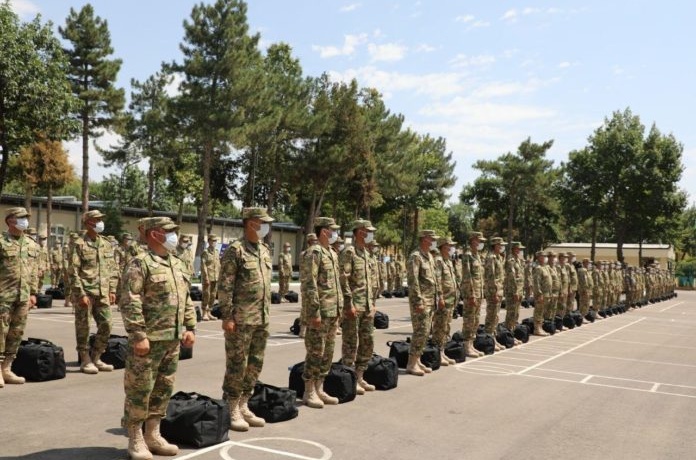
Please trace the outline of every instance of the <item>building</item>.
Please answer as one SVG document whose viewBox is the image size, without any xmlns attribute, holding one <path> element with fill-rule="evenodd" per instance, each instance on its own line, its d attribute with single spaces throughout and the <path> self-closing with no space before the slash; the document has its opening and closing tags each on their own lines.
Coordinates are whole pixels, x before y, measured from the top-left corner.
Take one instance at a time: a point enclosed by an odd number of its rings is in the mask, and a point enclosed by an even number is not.
<svg viewBox="0 0 696 460">
<path fill-rule="evenodd" d="M 673 272 L 675 265 L 675 252 L 673 247 L 668 244 L 642 244 L 642 263 L 639 264 L 639 244 L 623 244 L 624 263 L 634 266 L 642 265 L 644 266 L 653 262 L 657 262 L 661 268 L 666 268 Z M 591 243 L 560 243 L 551 245 L 544 249 L 558 252 L 574 252 L 578 260 L 585 258 L 590 258 L 591 248 Z M 617 245 L 614 243 L 595 243 L 595 260 L 617 260 Z"/>
</svg>

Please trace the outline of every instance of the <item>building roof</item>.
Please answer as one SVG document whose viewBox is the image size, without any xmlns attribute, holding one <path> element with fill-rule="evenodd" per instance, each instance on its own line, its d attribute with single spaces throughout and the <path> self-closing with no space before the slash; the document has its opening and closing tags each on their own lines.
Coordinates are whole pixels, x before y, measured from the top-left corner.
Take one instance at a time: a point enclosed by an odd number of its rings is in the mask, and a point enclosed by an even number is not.
<svg viewBox="0 0 696 460">
<path fill-rule="evenodd" d="M 591 248 L 592 244 L 590 243 L 556 243 L 554 244 L 549 244 L 548 247 L 561 248 Z M 667 249 L 671 248 L 671 244 L 649 243 L 642 243 L 642 249 Z M 613 249 L 617 247 L 617 243 L 596 243 L 594 248 L 602 248 Z M 634 243 L 624 243 L 623 248 L 626 249 L 639 249 L 641 245 Z"/>
</svg>

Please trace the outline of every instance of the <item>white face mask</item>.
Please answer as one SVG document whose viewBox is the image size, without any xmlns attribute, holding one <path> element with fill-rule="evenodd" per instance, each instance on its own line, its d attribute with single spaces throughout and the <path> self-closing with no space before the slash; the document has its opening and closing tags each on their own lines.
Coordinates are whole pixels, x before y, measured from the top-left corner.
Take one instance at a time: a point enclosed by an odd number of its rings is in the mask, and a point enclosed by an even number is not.
<svg viewBox="0 0 696 460">
<path fill-rule="evenodd" d="M 98 221 L 94 226 L 94 231 L 98 234 L 102 233 L 104 230 L 105 226 L 103 221 Z"/>
<path fill-rule="evenodd" d="M 449 250 L 449 257 L 451 258 L 455 256 L 456 252 L 456 248 L 454 247 L 450 247 Z"/>
<path fill-rule="evenodd" d="M 255 231 L 259 239 L 263 239 L 270 231 L 270 224 L 268 223 L 262 223 L 260 226 L 259 230 Z"/>
<path fill-rule="evenodd" d="M 17 218 L 16 220 L 15 227 L 17 230 L 24 231 L 28 228 L 29 224 L 28 218 L 24 217 L 22 218 Z"/>
<path fill-rule="evenodd" d="M 542 258 L 543 264 L 547 264 L 548 262 L 548 258 L 546 257 L 544 257 Z"/>
<path fill-rule="evenodd" d="M 504 254 L 506 250 L 506 247 L 505 246 L 501 246 L 500 253 L 500 254 Z"/>
<path fill-rule="evenodd" d="M 338 232 L 336 231 L 332 231 L 331 235 L 329 238 L 328 242 L 330 245 L 333 244 L 337 241 L 338 237 Z"/>
<path fill-rule="evenodd" d="M 576 262 L 576 258 L 574 257 L 572 257 L 570 261 L 572 263 Z"/>
<path fill-rule="evenodd" d="M 437 243 L 436 241 L 432 241 L 430 245 L 430 250 L 433 251 L 437 250 Z"/>
<path fill-rule="evenodd" d="M 178 242 L 178 235 L 174 232 L 169 232 L 165 234 L 165 241 L 162 243 L 163 247 L 169 251 L 173 251 L 176 249 Z"/>
<path fill-rule="evenodd" d="M 365 237 L 364 242 L 367 244 L 371 243 L 374 239 L 374 232 L 368 232 Z"/>
<path fill-rule="evenodd" d="M 345 249 L 345 245 L 344 244 L 340 244 L 339 247 L 339 251 L 343 251 Z"/>
<path fill-rule="evenodd" d="M 484 248 L 484 244 L 485 243 L 481 242 L 479 243 L 478 244 L 477 250 L 479 251 L 482 251 Z"/>
</svg>

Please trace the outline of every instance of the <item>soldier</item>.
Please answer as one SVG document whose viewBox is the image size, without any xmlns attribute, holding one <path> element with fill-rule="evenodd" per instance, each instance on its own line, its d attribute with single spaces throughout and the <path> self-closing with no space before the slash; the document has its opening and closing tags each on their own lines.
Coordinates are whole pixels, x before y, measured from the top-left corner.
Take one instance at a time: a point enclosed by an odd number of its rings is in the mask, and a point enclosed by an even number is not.
<svg viewBox="0 0 696 460">
<path fill-rule="evenodd" d="M 72 259 L 70 267 L 70 280 L 72 300 L 75 308 L 75 329 L 77 348 L 80 361 L 80 370 L 87 374 L 96 374 L 100 371 L 112 371 L 114 367 L 101 361 L 100 357 L 106 348 L 111 331 L 112 321 L 110 306 L 115 301 L 118 278 L 113 252 L 113 248 L 106 238 L 100 235 L 104 228 L 103 214 L 96 209 L 83 214 L 83 225 L 87 231 L 85 235 L 76 239 L 72 253 Z M 90 312 L 97 324 L 97 331 L 90 357 L 88 342 Z"/>
<path fill-rule="evenodd" d="M 505 265 L 505 271 L 504 288 L 506 315 L 504 324 L 510 331 L 514 331 L 514 329 L 518 324 L 519 312 L 524 289 L 524 262 L 521 256 L 521 250 L 526 248 L 519 242 L 516 241 L 511 243 L 511 250 Z M 515 345 L 522 344 L 519 340 L 515 339 Z"/>
<path fill-rule="evenodd" d="M 269 310 L 271 298 L 272 259 L 270 249 L 263 241 L 270 231 L 273 220 L 268 214 L 265 208 L 257 207 L 243 208 L 242 217 L 244 232 L 243 237 L 233 242 L 224 252 L 221 263 L 220 276 L 220 306 L 222 317 L 222 328 L 225 334 L 226 368 L 223 384 L 224 397 L 228 401 L 232 431 L 247 431 L 250 427 L 264 427 L 265 420 L 254 415 L 248 407 L 248 402 L 263 366 L 266 344 L 269 334 Z"/>
<path fill-rule="evenodd" d="M 193 275 L 193 253 L 191 249 L 191 240 L 190 236 L 186 235 L 180 235 L 182 236 L 178 239 L 178 243 L 176 247 L 175 253 L 180 260 L 184 263 L 184 266 L 190 280 Z"/>
<path fill-rule="evenodd" d="M 49 252 L 46 244 L 47 238 L 45 235 L 38 235 L 38 242 L 40 250 L 39 255 L 39 265 L 37 293 L 41 291 L 43 286 L 43 281 L 46 274 L 51 269 Z"/>
<path fill-rule="evenodd" d="M 407 279 L 409 290 L 409 304 L 413 331 L 409 354 L 409 358 L 406 372 L 414 375 L 422 376 L 433 371 L 431 368 L 423 365 L 420 359 L 430 333 L 433 311 L 437 308 L 444 308 L 444 300 L 436 278 L 434 261 L 430 251 L 437 248 L 437 236 L 433 230 L 421 230 L 418 235 L 420 246 L 409 255 L 407 267 Z"/>
<path fill-rule="evenodd" d="M 370 272 L 372 275 L 372 291 L 373 301 L 375 301 L 381 296 L 382 276 L 381 265 L 378 254 L 379 253 L 380 245 L 374 239 L 366 244 L 368 249 L 370 264 L 371 267 Z"/>
<path fill-rule="evenodd" d="M 433 316 L 432 331 L 432 337 L 433 341 L 440 349 L 440 365 L 445 366 L 457 364 L 455 360 L 448 358 L 445 354 L 445 345 L 450 333 L 450 328 L 454 309 L 460 296 L 459 286 L 454 268 L 453 259 L 456 253 L 456 243 L 450 238 L 439 238 L 437 241 L 439 252 L 434 260 L 435 266 L 435 271 L 444 304 L 436 309 Z"/>
<path fill-rule="evenodd" d="M 299 337 L 304 338 L 307 326 L 307 319 L 308 297 L 306 294 L 306 288 L 308 277 L 307 273 L 303 269 L 304 265 L 300 264 L 300 295 L 301 301 L 300 324 L 300 328 Z M 312 246 L 318 244 L 318 241 L 315 233 L 308 233 L 306 236 L 306 243 L 307 249 L 301 252 L 299 259 L 301 261 L 303 260 L 307 250 Z"/>
<path fill-rule="evenodd" d="M 345 247 L 345 243 L 343 239 L 339 235 L 335 242 L 331 245 L 331 247 L 334 251 L 336 254 L 340 254 Z"/>
<path fill-rule="evenodd" d="M 585 322 L 585 317 L 589 311 L 591 298 L 594 284 L 590 271 L 590 259 L 585 257 L 582 261 L 582 266 L 577 270 L 578 280 L 579 308 L 581 314 L 583 318 L 583 322 Z"/>
<path fill-rule="evenodd" d="M 363 376 L 374 349 L 374 342 L 373 338 L 375 306 L 371 258 L 367 245 L 373 240 L 375 229 L 369 220 L 358 219 L 352 223 L 353 245 L 345 249 L 340 256 L 340 278 L 343 295 L 342 348 L 342 361 L 344 365 L 355 367 L 357 377 L 356 392 L 361 395 L 368 391 L 374 391 L 375 387 L 364 380 Z"/>
<path fill-rule="evenodd" d="M 205 251 L 201 255 L 201 266 L 202 294 L 202 319 L 205 321 L 217 319 L 209 313 L 214 304 L 217 296 L 217 284 L 220 268 L 220 258 L 215 247 L 219 238 L 213 234 L 208 234 L 208 245 Z"/>
<path fill-rule="evenodd" d="M 397 253 L 396 257 L 395 272 L 395 290 L 401 292 L 403 291 L 403 284 L 405 271 L 405 265 L 401 255 Z"/>
<path fill-rule="evenodd" d="M 308 247 L 302 260 L 303 269 L 306 275 L 307 315 L 308 327 L 305 337 L 306 356 L 303 377 L 305 387 L 303 402 L 310 408 L 323 408 L 325 404 L 333 405 L 338 404 L 338 399 L 330 396 L 323 391 L 323 382 L 329 371 L 333 357 L 335 339 L 338 319 L 343 305 L 342 291 L 340 285 L 340 267 L 338 256 L 330 247 L 338 238 L 339 227 L 331 217 L 316 217 L 314 221 L 315 233 L 318 238 L 318 244 Z"/>
<path fill-rule="evenodd" d="M 550 267 L 547 266 L 547 256 L 542 251 L 536 252 L 537 264 L 533 271 L 533 289 L 535 302 L 533 314 L 534 326 L 533 335 L 546 336 L 549 335 L 542 328 L 544 317 L 549 308 L 546 303 L 552 303 L 552 287 L 553 281 Z"/>
<path fill-rule="evenodd" d="M 62 275 L 64 287 L 64 294 L 65 298 L 64 305 L 67 308 L 72 308 L 72 313 L 74 313 L 74 306 L 72 302 L 71 287 L 71 270 L 72 258 L 75 242 L 79 237 L 79 234 L 75 232 L 70 232 L 63 251 L 62 271 Z"/>
<path fill-rule="evenodd" d="M 178 454 L 178 447 L 167 442 L 160 434 L 160 421 L 165 414 L 173 389 L 179 356 L 180 343 L 187 347 L 194 345 L 196 320 L 195 311 L 189 296 L 188 287 L 190 280 L 180 259 L 171 255 L 177 244 L 177 225 L 168 217 L 146 218 L 143 224 L 148 251 L 132 259 L 126 267 L 119 297 L 119 305 L 125 329 L 128 335 L 128 349 L 124 379 L 125 400 L 123 425 L 127 430 L 129 439 L 128 453 L 132 459 L 152 459 L 152 454 L 172 456 Z M 143 422 L 145 429 L 144 436 L 142 430 Z"/>
<path fill-rule="evenodd" d="M 32 249 L 29 252 L 30 257 L 35 259 L 29 262 L 31 266 L 35 267 L 31 281 L 37 287 L 35 292 L 40 293 L 42 285 L 42 271 L 41 248 L 38 242 L 38 236 L 36 228 L 30 226 L 25 232 L 25 236 L 27 236 L 27 242 Z"/>
<path fill-rule="evenodd" d="M 593 303 L 592 307 L 595 311 L 597 320 L 603 318 L 598 314 L 600 310 L 604 309 L 603 296 L 603 278 L 601 273 L 602 271 L 602 261 L 598 261 L 594 266 L 592 272 L 592 281 L 593 289 L 592 293 L 593 299 Z"/>
<path fill-rule="evenodd" d="M 23 207 L 7 208 L 5 220 L 8 229 L 0 239 L 0 389 L 6 384 L 25 384 L 25 379 L 14 374 L 11 368 L 20 344 L 26 325 L 28 310 L 36 304 L 36 283 L 32 282 L 36 275 L 37 267 L 32 265 L 36 258 L 36 247 L 30 244 L 24 233 L 28 226 L 28 219 L 30 215 Z"/>
<path fill-rule="evenodd" d="M 51 283 L 52 287 L 57 288 L 60 282 L 62 269 L 62 262 L 63 256 L 61 247 L 60 243 L 56 240 L 53 247 L 50 252 Z"/>
<path fill-rule="evenodd" d="M 464 309 L 462 331 L 465 341 L 465 350 L 466 356 L 475 358 L 483 356 L 483 353 L 476 350 L 473 346 L 473 341 L 477 331 L 479 320 L 481 303 L 484 297 L 484 268 L 479 253 L 483 248 L 486 240 L 480 232 L 470 232 L 468 236 L 469 249 L 463 256 L 462 263 L 462 280 L 461 289 L 464 302 Z"/>
<path fill-rule="evenodd" d="M 566 312 L 571 312 L 575 310 L 575 304 L 579 286 L 578 275 L 576 267 L 576 255 L 572 252 L 567 252 L 568 261 L 567 268 L 569 280 L 569 290 L 567 299 L 566 304 Z"/>
<path fill-rule="evenodd" d="M 561 317 L 561 318 L 565 316 L 566 312 L 567 299 L 569 294 L 570 286 L 570 280 L 566 260 L 567 255 L 563 252 L 558 252 L 558 264 L 554 267 L 560 280 L 560 288 L 555 314 Z M 562 330 L 562 328 L 558 328 L 558 330 Z"/>
<path fill-rule="evenodd" d="M 485 263 L 484 272 L 484 286 L 486 302 L 485 332 L 495 337 L 496 327 L 498 323 L 498 314 L 501 305 L 503 294 L 505 270 L 504 267 L 504 260 L 505 243 L 501 237 L 494 237 L 490 241 L 492 251 L 488 256 Z M 500 351 L 505 348 L 495 340 L 495 351 Z"/>
<path fill-rule="evenodd" d="M 289 242 L 285 242 L 283 246 L 283 252 L 279 256 L 278 264 L 279 284 L 279 293 L 282 303 L 288 302 L 285 296 L 289 290 L 289 283 L 292 272 L 292 261 L 291 246 Z"/>
<path fill-rule="evenodd" d="M 557 254 L 554 252 L 549 250 L 546 254 L 547 260 L 546 266 L 552 280 L 550 297 L 548 299 L 545 307 L 544 318 L 546 320 L 554 321 L 556 312 L 556 308 L 561 290 L 561 283 L 560 274 L 556 267 L 556 258 Z"/>
</svg>

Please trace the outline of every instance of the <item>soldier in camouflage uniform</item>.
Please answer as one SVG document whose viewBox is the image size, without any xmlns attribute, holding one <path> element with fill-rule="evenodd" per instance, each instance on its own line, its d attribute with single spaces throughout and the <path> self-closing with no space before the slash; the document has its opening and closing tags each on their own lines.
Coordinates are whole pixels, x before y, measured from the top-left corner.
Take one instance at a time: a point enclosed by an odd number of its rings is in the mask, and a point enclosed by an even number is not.
<svg viewBox="0 0 696 460">
<path fill-rule="evenodd" d="M 373 296 L 375 301 L 381 296 L 383 289 L 385 277 L 384 270 L 384 263 L 382 262 L 380 254 L 381 246 L 377 241 L 373 240 L 367 244 L 371 258 L 371 262 L 373 266 Z"/>
<path fill-rule="evenodd" d="M 395 290 L 400 292 L 403 291 L 403 284 L 405 272 L 405 266 L 401 255 L 397 253 L 396 257 L 395 272 L 396 270 L 395 279 Z"/>
<path fill-rule="evenodd" d="M 478 328 L 481 304 L 484 297 L 484 268 L 479 253 L 483 248 L 486 240 L 480 232 L 470 232 L 468 236 L 469 249 L 463 256 L 462 263 L 462 280 L 461 289 L 464 302 L 464 309 L 462 331 L 465 341 L 465 352 L 467 357 L 480 357 L 484 355 L 473 347 L 473 342 Z"/>
<path fill-rule="evenodd" d="M 576 255 L 572 252 L 568 252 L 567 255 L 568 261 L 567 268 L 569 280 L 569 290 L 567 299 L 566 304 L 566 312 L 571 312 L 575 310 L 576 305 L 576 299 L 579 285 L 578 276 L 577 270 L 575 265 L 576 263 Z"/>
<path fill-rule="evenodd" d="M 486 260 L 484 268 L 484 286 L 486 302 L 485 332 L 496 337 L 496 327 L 498 323 L 498 316 L 503 296 L 505 271 L 504 264 L 505 260 L 504 253 L 506 244 L 501 237 L 495 237 L 490 240 L 491 251 Z M 495 340 L 495 351 L 500 351 L 505 348 Z"/>
<path fill-rule="evenodd" d="M 560 288 L 555 314 L 562 318 L 565 314 L 566 307 L 570 286 L 570 280 L 566 262 L 567 260 L 567 255 L 563 252 L 558 252 L 558 264 L 554 267 L 560 280 Z M 562 330 L 562 328 L 557 328 L 558 330 Z"/>
<path fill-rule="evenodd" d="M 128 335 L 128 349 L 124 379 L 125 396 L 123 426 L 127 429 L 129 440 L 128 453 L 132 459 L 152 459 L 152 454 L 172 456 L 178 453 L 178 447 L 168 443 L 160 434 L 159 428 L 161 419 L 165 414 L 173 389 L 181 345 L 188 347 L 193 346 L 195 338 L 196 315 L 188 290 L 190 280 L 181 260 L 171 255 L 177 244 L 177 225 L 168 217 L 145 218 L 142 223 L 149 250 L 130 260 L 125 269 L 119 297 L 119 305 L 125 329 Z M 142 430 L 143 422 L 145 427 L 144 436 Z"/>
<path fill-rule="evenodd" d="M 386 290 L 391 294 L 394 290 L 394 286 L 396 271 L 394 257 L 391 257 L 388 262 L 385 263 L 386 268 L 387 286 Z"/>
<path fill-rule="evenodd" d="M 273 220 L 267 213 L 266 208 L 257 207 L 243 208 L 242 215 L 244 236 L 229 245 L 222 257 L 220 273 L 220 306 L 225 334 L 226 370 L 222 388 L 229 405 L 232 431 L 246 431 L 251 427 L 264 427 L 265 420 L 254 415 L 248 407 L 248 402 L 263 366 L 266 344 L 269 334 L 269 309 L 271 302 L 272 259 L 270 249 L 263 241 L 270 231 Z"/>
<path fill-rule="evenodd" d="M 357 394 L 361 395 L 368 391 L 374 391 L 375 387 L 364 380 L 363 376 L 374 349 L 374 342 L 373 338 L 375 307 L 371 258 L 367 244 L 373 240 L 375 229 L 369 220 L 360 219 L 353 222 L 353 245 L 343 250 L 339 258 L 341 270 L 340 279 L 343 294 L 342 349 L 342 363 L 355 368 L 357 376 L 356 389 Z"/>
<path fill-rule="evenodd" d="M 414 375 L 422 376 L 433 371 L 431 368 L 422 364 L 420 359 L 430 333 L 433 312 L 437 308 L 445 308 L 445 303 L 437 279 L 435 271 L 435 264 L 430 251 L 437 248 L 437 234 L 432 230 L 421 230 L 418 235 L 419 241 L 419 247 L 410 254 L 407 265 L 407 279 L 409 290 L 409 304 L 413 331 L 406 372 Z"/>
<path fill-rule="evenodd" d="M 70 268 L 70 280 L 72 300 L 75 307 L 75 332 L 81 372 L 88 374 L 96 374 L 100 371 L 113 371 L 113 366 L 103 363 L 99 357 L 105 351 L 111 331 L 112 321 L 110 306 L 116 299 L 118 276 L 111 243 L 100 234 L 103 230 L 103 214 L 96 209 L 83 214 L 83 224 L 87 231 L 85 235 L 75 240 Z M 88 342 L 90 312 L 97 324 L 97 332 L 90 357 Z"/>
<path fill-rule="evenodd" d="M 292 272 L 292 261 L 291 246 L 289 242 L 283 244 L 283 252 L 279 256 L 278 265 L 279 287 L 279 293 L 282 303 L 288 302 L 285 296 L 289 290 L 289 284 Z"/>
<path fill-rule="evenodd" d="M 6 210 L 5 219 L 8 229 L 0 238 L 0 389 L 6 384 L 23 384 L 25 379 L 14 374 L 11 368 L 20 344 L 26 325 L 28 310 L 36 304 L 36 287 L 37 267 L 31 264 L 36 260 L 36 247 L 30 244 L 24 232 L 28 225 L 29 213 L 23 207 L 13 207 Z"/>
<path fill-rule="evenodd" d="M 308 327 L 305 337 L 306 356 L 303 377 L 305 387 L 303 402 L 310 408 L 323 408 L 325 404 L 333 405 L 338 403 L 338 399 L 330 396 L 323 391 L 323 382 L 329 371 L 333 357 L 336 332 L 340 311 L 343 307 L 343 297 L 340 281 L 341 270 L 338 256 L 330 247 L 338 238 L 339 227 L 331 217 L 317 217 L 313 221 L 319 244 L 308 247 L 302 260 L 303 269 L 306 275 L 307 315 Z"/>
<path fill-rule="evenodd" d="M 300 298 L 301 302 L 300 323 L 300 328 L 299 337 L 304 338 L 306 333 L 307 323 L 308 296 L 306 294 L 306 287 L 308 276 L 304 269 L 305 265 L 301 264 L 300 267 Z M 318 241 L 315 233 L 308 233 L 306 236 L 306 247 L 308 248 L 301 252 L 299 259 L 300 261 L 304 260 L 306 252 L 311 246 L 318 244 Z"/>
<path fill-rule="evenodd" d="M 62 264 L 63 256 L 61 247 L 60 243 L 56 241 L 53 247 L 50 251 L 50 258 L 51 280 L 51 284 L 54 289 L 59 285 L 61 277 L 62 271 Z"/>
<path fill-rule="evenodd" d="M 25 231 L 25 235 L 27 238 L 27 242 L 31 248 L 29 252 L 30 257 L 34 259 L 29 262 L 31 266 L 35 267 L 32 283 L 35 283 L 36 288 L 35 292 L 39 294 L 42 284 L 41 280 L 42 272 L 41 247 L 38 241 L 38 237 L 36 228 L 30 227 Z"/>
<path fill-rule="evenodd" d="M 557 254 L 550 250 L 546 252 L 547 262 L 546 266 L 552 280 L 550 296 L 547 302 L 544 314 L 544 319 L 547 320 L 553 321 L 556 313 L 556 306 L 558 302 L 561 289 L 561 281 L 559 272 L 557 269 L 557 264 L 556 260 Z"/>
<path fill-rule="evenodd" d="M 457 364 L 455 360 L 450 358 L 445 355 L 445 345 L 450 335 L 450 329 L 453 316 L 453 311 L 459 298 L 460 292 L 454 267 L 453 260 L 456 254 L 456 243 L 450 238 L 439 238 L 437 241 L 439 252 L 434 260 L 436 277 L 441 291 L 444 304 L 435 309 L 432 326 L 432 337 L 433 341 L 440 349 L 440 363 L 444 366 Z"/>
<path fill-rule="evenodd" d="M 511 250 L 505 264 L 505 269 L 504 290 L 506 314 L 504 324 L 512 332 L 517 325 L 519 317 L 519 310 L 523 296 L 524 286 L 524 262 L 521 257 L 521 250 L 526 248 L 519 242 L 516 241 L 511 243 Z M 515 339 L 516 346 L 521 343 L 519 340 Z"/>
<path fill-rule="evenodd" d="M 71 278 L 71 271 L 72 255 L 75 245 L 75 241 L 79 238 L 79 234 L 75 232 L 70 232 L 64 248 L 62 252 L 63 253 L 62 270 L 62 276 L 64 288 L 64 294 L 65 298 L 64 305 L 67 308 L 72 308 L 72 313 L 74 313 L 74 306 L 72 302 L 70 276 Z"/>
<path fill-rule="evenodd" d="M 593 290 L 592 297 L 593 295 L 593 308 L 597 314 L 596 315 L 597 320 L 603 318 L 597 313 L 604 308 L 603 289 L 603 282 L 604 284 L 602 273 L 603 268 L 602 261 L 598 261 L 594 265 L 592 272 Z"/>
<path fill-rule="evenodd" d="M 186 235 L 181 235 L 178 241 L 176 248 L 175 253 L 179 259 L 183 262 L 190 279 L 193 277 L 193 269 L 194 271 L 193 262 L 194 258 L 193 253 L 191 249 L 191 240 L 190 236 Z"/>
<path fill-rule="evenodd" d="M 46 235 L 38 235 L 38 244 L 40 249 L 39 256 L 39 268 L 38 279 L 37 292 L 40 292 L 43 286 L 43 281 L 46 273 L 50 273 L 51 268 L 49 251 L 46 245 L 47 239 Z"/>
<path fill-rule="evenodd" d="M 216 247 L 218 237 L 211 233 L 208 237 L 208 245 L 205 251 L 201 255 L 202 302 L 201 306 L 202 314 L 202 319 L 205 321 L 217 319 L 209 313 L 216 300 L 218 289 L 217 285 L 220 268 L 220 258 L 217 252 Z"/>
<path fill-rule="evenodd" d="M 579 308 L 581 314 L 583 318 L 583 322 L 586 322 L 585 317 L 589 311 L 593 288 L 594 284 L 590 270 L 590 259 L 585 257 L 582 261 L 582 266 L 577 270 L 578 280 Z"/>
<path fill-rule="evenodd" d="M 542 326 L 546 312 L 549 308 L 547 302 L 552 303 L 552 287 L 553 281 L 551 273 L 551 269 L 547 264 L 547 256 L 542 251 L 536 252 L 537 261 L 537 265 L 533 270 L 533 288 L 535 303 L 533 314 L 534 326 L 533 335 L 545 336 L 549 335 L 543 330 Z"/>
</svg>

